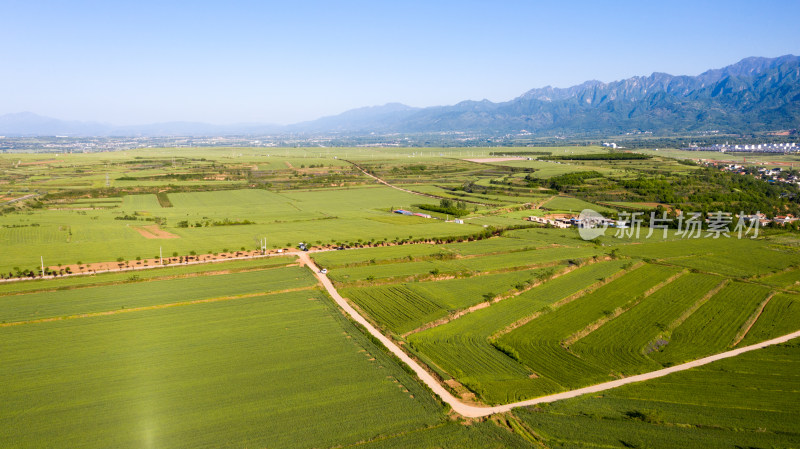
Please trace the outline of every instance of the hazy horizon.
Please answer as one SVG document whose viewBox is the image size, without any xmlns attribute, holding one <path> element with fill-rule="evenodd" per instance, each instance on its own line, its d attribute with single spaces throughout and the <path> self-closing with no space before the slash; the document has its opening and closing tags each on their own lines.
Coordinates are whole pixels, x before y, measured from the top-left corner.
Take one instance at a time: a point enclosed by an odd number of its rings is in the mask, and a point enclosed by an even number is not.
<svg viewBox="0 0 800 449">
<path fill-rule="evenodd" d="M 410 2 L 391 6 L 364 2 L 287 4 L 238 2 L 221 5 L 177 2 L 169 5 L 146 1 L 130 5 L 40 2 L 33 4 L 11 1 L 0 8 L 7 20 L 0 37 L 6 43 L 0 80 L 1 115 L 26 111 L 58 119 L 97 122 L 121 126 L 177 121 L 219 124 L 266 123 L 285 125 L 335 115 L 350 109 L 396 102 L 416 107 L 450 105 L 466 100 L 507 101 L 535 87 L 567 87 L 594 79 L 606 82 L 657 72 L 693 76 L 753 56 L 773 57 L 800 53 L 793 20 L 800 12 L 800 3 L 765 2 L 756 7 L 746 2 L 645 4 L 628 2 L 610 7 L 590 2 L 534 5 L 524 2 L 485 4 L 478 2 Z"/>
</svg>

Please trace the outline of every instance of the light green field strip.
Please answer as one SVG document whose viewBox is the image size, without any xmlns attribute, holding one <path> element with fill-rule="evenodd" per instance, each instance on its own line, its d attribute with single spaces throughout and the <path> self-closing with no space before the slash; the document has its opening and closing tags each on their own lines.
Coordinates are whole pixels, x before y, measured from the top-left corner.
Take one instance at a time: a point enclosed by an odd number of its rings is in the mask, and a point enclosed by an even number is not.
<svg viewBox="0 0 800 449">
<path fill-rule="evenodd" d="M 0 323 L 0 327 L 7 327 L 31 324 L 47 323 L 57 321 L 99 317 L 124 313 L 138 312 L 190 305 L 209 303 L 239 299 L 265 296 L 276 294 L 282 294 L 306 290 L 310 290 L 314 288 L 309 286 L 270 292 L 268 293 L 254 293 L 229 296 L 217 297 L 170 303 L 114 310 L 99 312 L 94 312 L 81 314 L 37 319 L 24 321 L 6 322 Z"/>
<path fill-rule="evenodd" d="M 479 227 L 420 219 L 410 223 L 384 222 L 370 218 L 395 218 L 388 210 L 392 207 L 409 207 L 418 200 L 418 196 L 381 186 L 304 191 L 273 192 L 261 189 L 233 190 L 168 194 L 175 207 L 161 208 L 153 194 L 125 196 L 120 207 L 114 209 L 82 211 L 40 210 L 33 216 L 10 214 L 0 216 L 0 228 L 0 245 L 6 250 L 0 264 L 0 271 L 7 272 L 16 268 L 33 269 L 39 266 L 39 257 L 43 256 L 47 265 L 103 262 L 121 257 L 126 260 L 154 257 L 162 248 L 165 254 L 179 254 L 219 252 L 223 250 L 254 249 L 259 239 L 268 236 L 268 248 L 295 246 L 299 241 L 332 243 L 377 240 L 392 240 L 396 238 L 446 237 L 481 232 Z M 147 239 L 134 230 L 135 226 L 154 224 L 155 216 L 167 221 L 161 228 L 179 237 L 170 239 Z M 194 226 L 199 222 L 221 222 L 225 220 L 249 220 L 255 224 L 235 226 Z M 115 219 L 138 212 L 136 221 Z M 191 227 L 178 227 L 185 220 Z"/>
<path fill-rule="evenodd" d="M 338 313 L 319 292 L 304 291 L 156 310 L 0 329 L 2 403 L 0 407 L 0 441 L 4 447 L 189 448 L 220 446 L 305 448 L 352 444 L 382 435 L 392 435 L 434 425 L 442 420 L 441 409 L 430 395 Z"/>
<path fill-rule="evenodd" d="M 7 323 L 85 314 L 184 302 L 210 298 L 227 297 L 295 288 L 313 286 L 315 282 L 313 276 L 303 267 L 286 267 L 268 270 L 157 281 L 141 282 L 76 289 L 5 296 L 0 297 L 0 321 Z"/>
<path fill-rule="evenodd" d="M 267 269 L 296 263 L 296 258 L 289 256 L 284 257 L 264 257 L 256 259 L 246 260 L 225 261 L 210 263 L 181 265 L 177 265 L 130 271 L 104 273 L 93 275 L 81 275 L 60 277 L 48 279 L 27 280 L 23 282 L 8 282 L 0 283 L 0 295 L 26 292 L 64 290 L 74 288 L 82 288 L 107 284 L 115 284 L 138 281 L 166 279 L 174 278 L 223 274 L 230 272 Z"/>
</svg>

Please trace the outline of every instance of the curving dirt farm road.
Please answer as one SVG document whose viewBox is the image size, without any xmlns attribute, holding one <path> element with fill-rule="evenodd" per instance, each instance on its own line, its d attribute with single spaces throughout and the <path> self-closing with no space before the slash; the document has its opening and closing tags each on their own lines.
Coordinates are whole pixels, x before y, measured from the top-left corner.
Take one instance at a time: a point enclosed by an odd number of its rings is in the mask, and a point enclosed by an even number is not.
<svg viewBox="0 0 800 449">
<path fill-rule="evenodd" d="M 733 357 L 751 351 L 786 342 L 796 338 L 800 337 L 800 331 L 795 332 L 756 344 L 736 349 L 667 368 L 569 391 L 513 403 L 490 407 L 481 407 L 464 404 L 443 387 L 436 379 L 392 341 L 381 333 L 362 316 L 340 295 L 326 275 L 321 273 L 307 253 L 298 253 L 298 257 L 310 268 L 338 305 L 354 320 L 366 328 L 368 332 L 376 338 L 404 363 L 408 365 L 424 383 L 456 412 L 466 417 L 482 417 L 505 412 L 517 407 L 553 402 L 578 396 L 589 393 L 594 393 L 619 387 L 625 385 L 657 378 L 678 372 L 705 365 L 723 359 Z"/>
</svg>

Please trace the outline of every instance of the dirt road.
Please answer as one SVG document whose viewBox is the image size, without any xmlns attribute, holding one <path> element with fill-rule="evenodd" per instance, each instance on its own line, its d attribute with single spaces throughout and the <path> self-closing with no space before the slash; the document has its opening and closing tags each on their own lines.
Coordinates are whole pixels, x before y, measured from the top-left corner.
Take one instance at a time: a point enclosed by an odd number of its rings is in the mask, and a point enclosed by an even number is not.
<svg viewBox="0 0 800 449">
<path fill-rule="evenodd" d="M 424 369 L 391 340 L 382 334 L 342 298 L 326 275 L 321 273 L 307 253 L 299 253 L 298 257 L 313 271 L 319 280 L 340 307 L 354 320 L 366 328 L 368 332 L 376 338 L 404 363 L 408 365 L 424 383 L 456 412 L 466 417 L 482 417 L 508 411 L 514 408 L 558 401 L 590 393 L 594 393 L 615 388 L 629 384 L 653 379 L 705 365 L 720 360 L 789 341 L 800 336 L 799 331 L 759 343 L 699 359 L 694 361 L 651 372 L 560 393 L 503 405 L 490 407 L 481 407 L 464 404 L 437 382 L 435 378 Z"/>
</svg>

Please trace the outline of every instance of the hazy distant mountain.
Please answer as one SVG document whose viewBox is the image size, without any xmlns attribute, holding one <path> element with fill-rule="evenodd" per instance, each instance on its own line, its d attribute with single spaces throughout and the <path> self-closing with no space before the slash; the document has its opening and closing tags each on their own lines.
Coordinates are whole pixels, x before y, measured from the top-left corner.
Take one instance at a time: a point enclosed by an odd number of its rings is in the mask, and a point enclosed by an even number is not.
<svg viewBox="0 0 800 449">
<path fill-rule="evenodd" d="M 673 76 L 662 72 L 607 83 L 591 81 L 567 88 L 544 87 L 531 90 L 508 102 L 466 101 L 450 106 L 415 108 L 397 103 L 354 109 L 338 115 L 284 127 L 264 124 L 246 124 L 223 126 L 189 122 L 177 122 L 125 127 L 115 127 L 98 123 L 62 121 L 29 113 L 0 115 L 0 135 L 230 135 L 310 132 L 363 134 L 368 133 L 408 133 L 458 131 L 498 134 L 526 131 L 537 133 L 608 134 L 638 130 L 663 133 L 713 129 L 738 132 L 800 128 L 800 57 L 788 55 L 777 58 L 750 57 L 727 67 L 707 71 L 697 76 Z"/>
<path fill-rule="evenodd" d="M 383 120 L 370 122 L 372 131 L 406 133 L 448 131 L 467 131 L 494 134 L 525 130 L 540 133 L 615 133 L 637 130 L 659 132 L 674 132 L 700 130 L 752 131 L 800 127 L 800 57 L 788 55 L 777 58 L 747 58 L 731 66 L 707 71 L 697 76 L 675 76 L 659 72 L 608 83 L 593 80 L 568 88 L 545 87 L 531 90 L 508 102 L 494 103 L 487 100 L 462 102 L 452 106 L 430 107 Z M 326 124 L 344 115 L 304 124 L 309 129 L 330 129 Z M 365 123 L 355 122 L 337 131 L 362 131 Z"/>
<path fill-rule="evenodd" d="M 313 121 L 304 122 L 288 126 L 288 130 L 296 132 L 362 132 L 366 133 L 391 127 L 406 119 L 420 109 L 397 103 L 389 103 L 382 106 L 363 107 L 347 111 L 335 116 L 324 117 Z"/>
<path fill-rule="evenodd" d="M 28 112 L 15 113 L 0 115 L 0 135 L 14 136 L 71 135 L 103 135 L 111 126 L 93 122 L 65 121 L 42 116 Z"/>
<path fill-rule="evenodd" d="M 153 124 L 119 127 L 115 127 L 107 131 L 106 135 L 119 136 L 213 136 L 236 135 L 261 135 L 282 132 L 282 127 L 277 125 L 263 124 L 250 124 L 216 125 L 199 122 L 165 122 Z"/>
<path fill-rule="evenodd" d="M 265 134 L 280 132 L 284 129 L 278 125 L 262 124 L 248 124 L 218 125 L 196 122 L 170 122 L 130 126 L 117 126 L 92 122 L 70 121 L 64 121 L 27 112 L 0 115 L 0 135 L 11 136 L 54 136 L 59 135 L 72 136 L 199 136 Z"/>
</svg>

